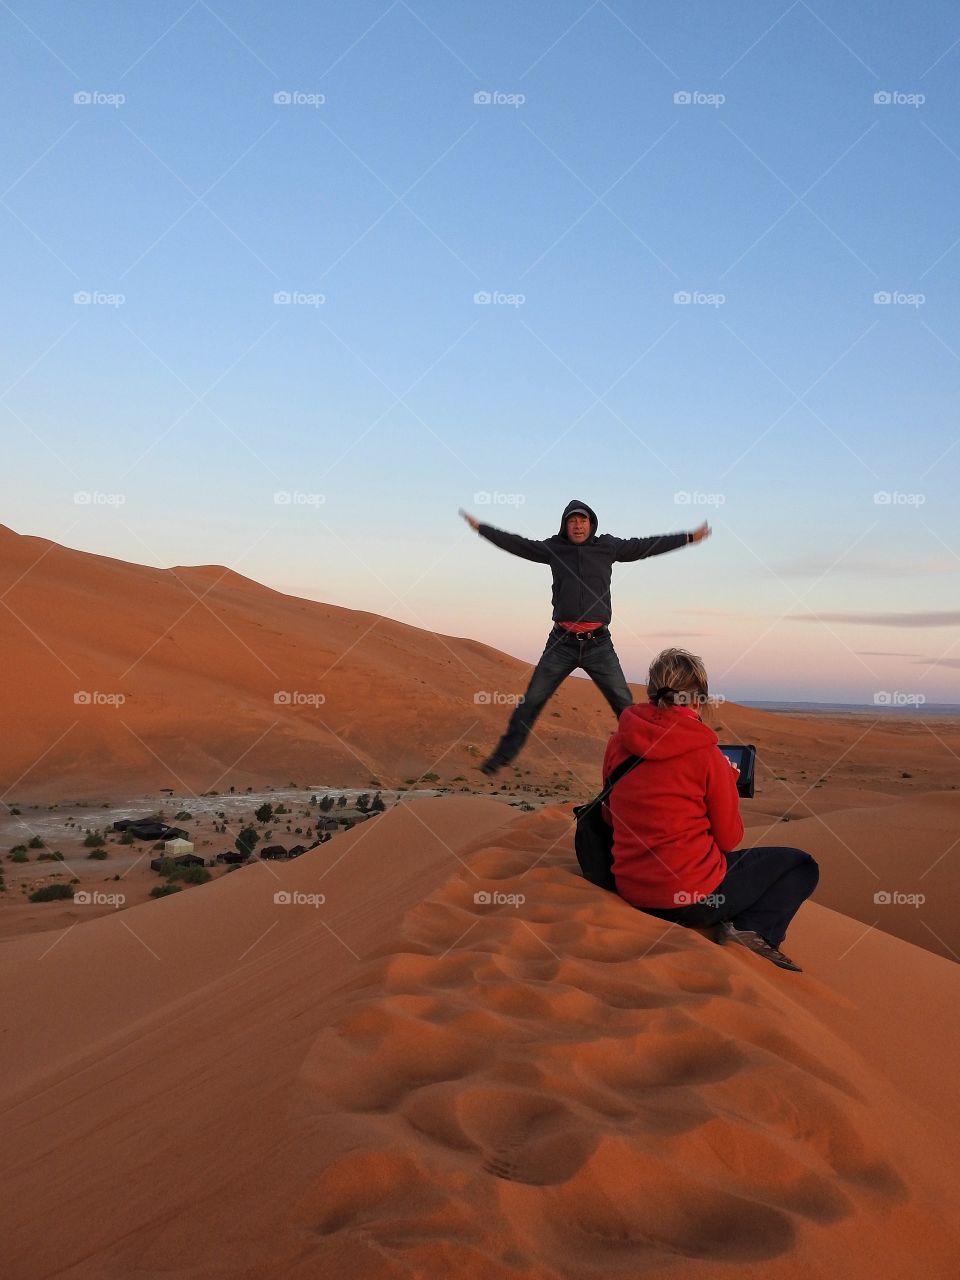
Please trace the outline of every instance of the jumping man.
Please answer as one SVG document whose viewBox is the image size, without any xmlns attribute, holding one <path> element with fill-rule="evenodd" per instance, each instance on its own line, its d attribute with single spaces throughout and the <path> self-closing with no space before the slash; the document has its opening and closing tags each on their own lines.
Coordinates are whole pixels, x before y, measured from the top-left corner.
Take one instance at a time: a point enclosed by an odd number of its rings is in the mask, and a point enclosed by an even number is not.
<svg viewBox="0 0 960 1280">
<path fill-rule="evenodd" d="M 704 540 L 712 533 L 706 521 L 694 531 L 647 537 L 620 538 L 609 534 L 597 535 L 597 515 L 584 501 L 572 500 L 565 508 L 558 533 L 540 541 L 494 528 L 461 510 L 470 527 L 500 548 L 531 561 L 550 565 L 553 578 L 552 596 L 554 625 L 521 702 L 517 705 L 496 748 L 480 769 L 489 776 L 517 756 L 545 704 L 566 677 L 580 667 L 591 677 L 617 717 L 633 701 L 607 626 L 611 619 L 610 587 L 613 563 L 643 559 Z"/>
</svg>

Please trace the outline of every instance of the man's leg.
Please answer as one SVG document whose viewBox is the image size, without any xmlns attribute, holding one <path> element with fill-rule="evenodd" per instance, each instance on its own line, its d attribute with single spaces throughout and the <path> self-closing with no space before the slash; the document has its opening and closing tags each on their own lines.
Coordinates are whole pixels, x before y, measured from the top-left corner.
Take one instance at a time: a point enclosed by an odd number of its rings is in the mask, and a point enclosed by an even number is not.
<svg viewBox="0 0 960 1280">
<path fill-rule="evenodd" d="M 597 686 L 618 718 L 625 708 L 634 702 L 611 639 L 609 635 L 601 639 L 576 642 L 580 645 L 581 657 L 580 664 Z"/>
<path fill-rule="evenodd" d="M 535 668 L 523 698 L 512 713 L 506 730 L 493 752 L 482 768 L 490 772 L 511 761 L 520 751 L 534 723 L 547 701 L 562 682 L 580 664 L 575 642 L 552 633 Z"/>
</svg>

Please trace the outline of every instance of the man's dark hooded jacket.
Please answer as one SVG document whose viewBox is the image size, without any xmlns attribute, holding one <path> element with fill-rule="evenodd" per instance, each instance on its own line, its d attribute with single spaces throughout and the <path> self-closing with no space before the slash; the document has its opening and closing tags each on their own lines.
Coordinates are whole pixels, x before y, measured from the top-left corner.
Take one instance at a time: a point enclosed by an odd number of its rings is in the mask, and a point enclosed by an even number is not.
<svg viewBox="0 0 960 1280">
<path fill-rule="evenodd" d="M 609 623 L 611 619 L 610 583 L 613 563 L 643 559 L 682 547 L 691 540 L 687 532 L 649 537 L 620 538 L 609 534 L 597 535 L 598 520 L 594 511 L 584 502 L 573 500 L 565 508 L 558 533 L 544 540 L 535 540 L 501 530 L 485 523 L 479 523 L 478 532 L 500 548 L 529 560 L 551 565 L 553 577 L 552 601 L 554 621 L 573 622 L 588 621 Z M 590 521 L 590 535 L 582 544 L 571 542 L 565 533 L 568 515 L 578 510 L 586 511 Z"/>
</svg>

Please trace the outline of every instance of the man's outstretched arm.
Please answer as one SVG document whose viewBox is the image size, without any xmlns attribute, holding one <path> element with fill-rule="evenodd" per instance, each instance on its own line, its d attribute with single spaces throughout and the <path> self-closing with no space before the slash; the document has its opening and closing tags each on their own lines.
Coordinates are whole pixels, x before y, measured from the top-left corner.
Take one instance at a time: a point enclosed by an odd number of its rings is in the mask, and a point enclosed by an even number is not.
<svg viewBox="0 0 960 1280">
<path fill-rule="evenodd" d="M 709 537 L 712 531 L 708 523 L 705 522 L 695 530 L 688 532 L 639 538 L 616 539 L 619 544 L 614 559 L 618 561 L 635 561 L 664 553 L 692 543 L 698 543 Z"/>
<path fill-rule="evenodd" d="M 526 559 L 541 563 L 549 563 L 549 554 L 543 542 L 498 529 L 486 523 L 477 521 L 474 517 L 460 508 L 460 513 L 472 529 L 502 549 Z"/>
</svg>

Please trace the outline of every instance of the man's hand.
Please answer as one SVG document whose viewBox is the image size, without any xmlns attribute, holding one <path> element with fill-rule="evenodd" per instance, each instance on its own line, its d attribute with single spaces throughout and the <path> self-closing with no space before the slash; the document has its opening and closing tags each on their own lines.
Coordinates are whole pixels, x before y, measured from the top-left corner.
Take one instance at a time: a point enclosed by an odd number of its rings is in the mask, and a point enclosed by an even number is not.
<svg viewBox="0 0 960 1280">
<path fill-rule="evenodd" d="M 460 507 L 459 513 L 475 532 L 479 527 L 479 522 L 471 515 Z"/>
<path fill-rule="evenodd" d="M 698 543 L 711 536 L 712 531 L 708 523 L 705 520 L 698 528 L 691 532 L 690 537 L 691 543 Z"/>
</svg>

